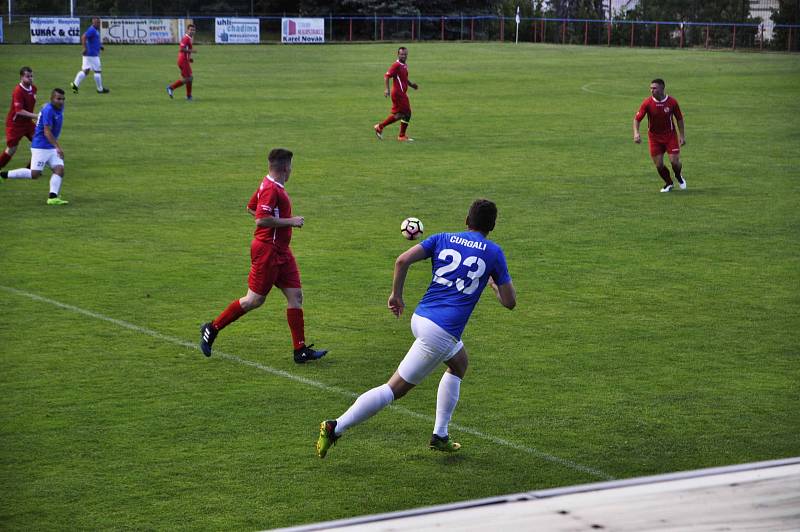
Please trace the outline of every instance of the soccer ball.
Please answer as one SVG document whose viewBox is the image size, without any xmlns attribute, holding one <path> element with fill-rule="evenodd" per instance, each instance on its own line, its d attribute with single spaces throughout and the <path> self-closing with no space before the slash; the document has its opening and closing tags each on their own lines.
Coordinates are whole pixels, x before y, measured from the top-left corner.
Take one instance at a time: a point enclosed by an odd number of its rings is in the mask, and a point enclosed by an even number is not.
<svg viewBox="0 0 800 532">
<path fill-rule="evenodd" d="M 415 217 L 408 217 L 401 224 L 401 232 L 402 236 L 409 240 L 417 240 L 423 233 L 424 228 L 421 220 Z"/>
</svg>

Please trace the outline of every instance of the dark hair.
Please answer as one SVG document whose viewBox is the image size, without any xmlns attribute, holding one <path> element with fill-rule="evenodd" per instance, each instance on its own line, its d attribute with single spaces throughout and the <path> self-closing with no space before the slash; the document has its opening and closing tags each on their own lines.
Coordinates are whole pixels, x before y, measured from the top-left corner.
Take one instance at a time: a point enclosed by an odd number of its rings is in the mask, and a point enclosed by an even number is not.
<svg viewBox="0 0 800 532">
<path fill-rule="evenodd" d="M 59 88 L 54 88 L 51 93 L 51 95 L 57 93 L 61 95 L 65 95 L 65 91 L 63 89 Z"/>
<path fill-rule="evenodd" d="M 269 166 L 279 168 L 285 168 L 291 161 L 293 157 L 293 152 L 287 149 L 283 148 L 276 148 L 271 150 L 268 156 Z"/>
<path fill-rule="evenodd" d="M 665 87 L 665 83 L 663 79 L 659 78 L 658 78 L 651 80 L 651 83 L 655 83 L 659 84 L 663 88 Z"/>
<path fill-rule="evenodd" d="M 493 230 L 495 226 L 497 215 L 497 208 L 494 202 L 486 199 L 479 199 L 474 201 L 469 210 L 467 218 L 467 224 L 469 228 L 481 231 L 487 233 Z"/>
<path fill-rule="evenodd" d="M 23 66 L 20 70 L 19 74 L 22 76 L 26 73 L 31 73 L 33 72 L 31 68 L 27 66 Z"/>
<path fill-rule="evenodd" d="M 195 24 L 191 23 L 187 25 L 187 29 L 192 28 L 196 28 Z"/>
<path fill-rule="evenodd" d="M 398 53 L 402 50 L 407 50 L 407 47 L 403 46 L 399 47 L 397 51 Z"/>
</svg>

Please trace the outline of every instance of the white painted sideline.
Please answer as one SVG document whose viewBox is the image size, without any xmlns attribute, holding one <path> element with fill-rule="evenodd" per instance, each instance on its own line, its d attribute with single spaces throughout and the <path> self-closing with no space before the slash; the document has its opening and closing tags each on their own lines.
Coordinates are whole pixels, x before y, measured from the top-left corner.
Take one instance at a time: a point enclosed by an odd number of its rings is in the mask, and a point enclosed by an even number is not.
<svg viewBox="0 0 800 532">
<path fill-rule="evenodd" d="M 598 529 L 621 531 L 668 530 L 710 531 L 719 530 L 800 530 L 800 457 L 728 466 L 520 493 L 510 495 L 318 523 L 288 528 L 276 529 L 284 532 L 307 532 L 332 529 L 371 532 L 495 530 L 548 530 L 571 531 Z"/>
<path fill-rule="evenodd" d="M 60 302 L 37 294 L 14 288 L 0 285 L 0 290 L 13 294 L 116 325 L 120 327 L 153 337 L 168 343 L 192 349 L 199 349 L 198 343 L 163 334 L 153 330 L 72 305 Z M 519 444 L 455 423 L 451 423 L 451 428 L 497 444 L 524 452 L 546 461 L 577 471 L 585 473 L 591 477 L 606 480 L 614 480 L 612 476 L 600 470 L 587 466 L 526 446 Z M 312 387 L 347 397 L 358 397 L 356 393 L 282 370 L 268 366 L 214 349 L 214 356 L 247 366 L 280 377 Z M 434 420 L 433 416 L 418 413 L 401 406 L 392 404 L 390 408 L 402 414 L 429 422 L 433 424 Z"/>
</svg>

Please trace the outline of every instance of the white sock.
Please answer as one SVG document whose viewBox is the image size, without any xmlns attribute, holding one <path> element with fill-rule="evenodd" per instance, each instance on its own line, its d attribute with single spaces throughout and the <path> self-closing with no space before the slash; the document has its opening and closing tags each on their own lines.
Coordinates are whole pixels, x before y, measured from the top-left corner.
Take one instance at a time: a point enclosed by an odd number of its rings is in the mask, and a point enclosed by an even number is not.
<svg viewBox="0 0 800 532">
<path fill-rule="evenodd" d="M 437 396 L 436 416 L 435 421 L 434 434 L 445 438 L 448 434 L 448 426 L 459 398 L 461 379 L 450 372 L 445 372 L 439 384 Z"/>
<path fill-rule="evenodd" d="M 31 170 L 27 168 L 22 168 L 18 169 L 12 170 L 8 172 L 8 179 L 32 179 Z"/>
<path fill-rule="evenodd" d="M 360 395 L 347 411 L 338 418 L 335 433 L 338 435 L 350 427 L 359 424 L 372 416 L 388 405 L 395 399 L 392 391 L 388 384 L 385 384 L 372 389 Z"/>
<path fill-rule="evenodd" d="M 77 73 L 77 74 L 75 78 L 74 83 L 76 86 L 80 86 L 81 82 L 85 79 L 86 75 L 82 70 Z"/>
<path fill-rule="evenodd" d="M 102 78 L 101 73 L 94 73 L 94 78 L 98 92 L 103 90 Z"/>
<path fill-rule="evenodd" d="M 50 180 L 50 192 L 57 196 L 59 195 L 62 182 L 62 177 L 57 174 L 53 173 Z"/>
</svg>

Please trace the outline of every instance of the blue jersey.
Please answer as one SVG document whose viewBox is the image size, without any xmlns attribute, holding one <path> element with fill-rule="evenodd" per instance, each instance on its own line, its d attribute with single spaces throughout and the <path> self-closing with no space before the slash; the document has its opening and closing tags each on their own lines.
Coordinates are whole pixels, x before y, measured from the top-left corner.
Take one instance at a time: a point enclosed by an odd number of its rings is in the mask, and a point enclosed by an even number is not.
<svg viewBox="0 0 800 532">
<path fill-rule="evenodd" d="M 86 51 L 85 56 L 93 57 L 100 56 L 101 40 L 100 33 L 92 24 L 84 34 Z"/>
<path fill-rule="evenodd" d="M 43 107 L 38 116 L 37 123 L 33 139 L 31 143 L 31 148 L 44 149 L 53 149 L 56 147 L 50 143 L 44 133 L 44 126 L 50 126 L 52 134 L 57 140 L 60 134 L 63 122 L 63 109 L 56 109 L 50 102 Z"/>
<path fill-rule="evenodd" d="M 481 233 L 472 231 L 457 233 L 444 233 L 432 235 L 420 244 L 432 259 L 432 281 L 414 313 L 431 320 L 457 339 L 459 339 L 482 292 L 491 276 L 498 286 L 511 281 L 503 251 L 497 244 L 485 238 Z"/>
</svg>

